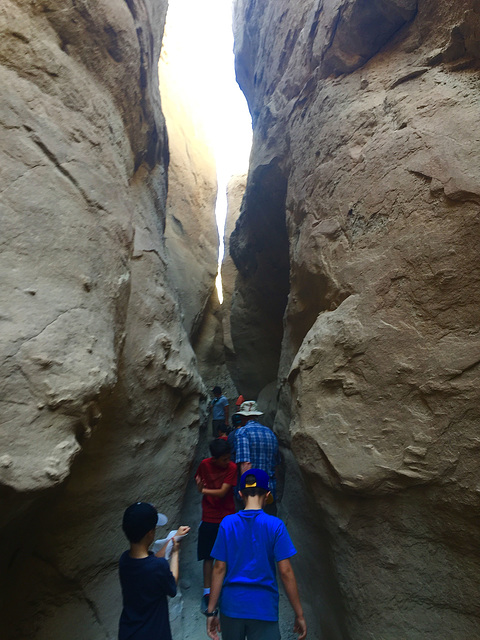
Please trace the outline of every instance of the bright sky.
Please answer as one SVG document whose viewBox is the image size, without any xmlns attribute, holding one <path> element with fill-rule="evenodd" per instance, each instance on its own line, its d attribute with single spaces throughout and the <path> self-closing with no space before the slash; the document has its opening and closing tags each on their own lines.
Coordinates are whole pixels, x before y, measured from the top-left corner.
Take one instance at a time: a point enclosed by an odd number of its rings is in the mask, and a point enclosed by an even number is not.
<svg viewBox="0 0 480 640">
<path fill-rule="evenodd" d="M 185 85 L 185 92 L 195 100 L 196 109 L 204 124 L 205 130 L 215 154 L 217 167 L 218 193 L 216 214 L 221 244 L 220 249 L 220 261 L 223 256 L 223 235 L 226 213 L 226 185 L 232 175 L 247 172 L 252 135 L 250 114 L 244 97 L 235 80 L 232 25 L 232 0 L 170 0 L 167 17 L 168 51 L 169 62 L 174 63 L 179 75 L 177 82 Z"/>
</svg>

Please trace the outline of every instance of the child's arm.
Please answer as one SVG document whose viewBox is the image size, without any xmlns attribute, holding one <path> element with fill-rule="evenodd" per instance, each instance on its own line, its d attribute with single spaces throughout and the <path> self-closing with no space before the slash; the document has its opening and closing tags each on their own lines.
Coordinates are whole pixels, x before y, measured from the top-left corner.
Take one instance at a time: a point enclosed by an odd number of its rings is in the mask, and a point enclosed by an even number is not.
<svg viewBox="0 0 480 640">
<path fill-rule="evenodd" d="M 204 483 L 202 479 L 199 475 L 196 475 L 195 478 L 197 489 L 200 492 L 198 493 L 202 493 L 202 489 L 204 488 Z"/>
<path fill-rule="evenodd" d="M 164 544 L 155 554 L 156 557 L 167 557 L 167 561 L 169 556 L 168 552 L 169 544 L 172 543 L 172 544 L 187 535 L 190 530 L 190 526 L 181 526 L 175 531 L 171 531 L 167 538 L 164 540 Z M 157 540 L 159 541 L 155 541 L 154 547 L 162 542 L 162 540 Z"/>
<path fill-rule="evenodd" d="M 173 542 L 173 546 L 172 553 L 170 561 L 170 569 L 174 577 L 176 583 L 178 584 L 179 574 L 179 552 L 180 542 L 174 538 Z"/>
<path fill-rule="evenodd" d="M 165 552 L 166 554 L 167 547 L 170 541 L 170 539 L 166 539 L 165 543 L 155 554 L 156 557 L 165 557 Z"/>
<path fill-rule="evenodd" d="M 185 536 L 191 529 L 191 527 L 182 525 L 181 527 L 180 525 L 175 535 L 176 538 Z"/>
<path fill-rule="evenodd" d="M 213 612 L 217 606 L 227 567 L 226 562 L 216 560 L 213 569 L 211 588 L 208 608 L 208 612 Z M 220 640 L 218 633 L 220 630 L 220 623 L 217 616 L 207 617 L 207 635 L 213 640 Z"/>
<path fill-rule="evenodd" d="M 299 596 L 297 584 L 294 572 L 289 558 L 277 562 L 277 564 L 280 576 L 288 598 L 293 609 L 295 615 L 294 632 L 298 633 L 298 640 L 303 640 L 307 634 L 307 629 Z"/>
<path fill-rule="evenodd" d="M 221 488 L 219 489 L 208 489 L 202 486 L 201 493 L 204 495 L 208 495 L 221 498 L 225 497 L 233 485 L 227 484 L 228 483 L 223 483 Z"/>
</svg>

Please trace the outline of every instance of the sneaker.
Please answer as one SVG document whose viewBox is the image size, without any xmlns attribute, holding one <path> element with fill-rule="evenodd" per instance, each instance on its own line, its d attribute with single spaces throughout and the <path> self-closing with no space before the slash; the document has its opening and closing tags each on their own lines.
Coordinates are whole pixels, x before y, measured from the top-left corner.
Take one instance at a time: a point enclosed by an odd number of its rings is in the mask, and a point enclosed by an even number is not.
<svg viewBox="0 0 480 640">
<path fill-rule="evenodd" d="M 209 594 L 204 594 L 202 597 L 201 601 L 201 605 L 200 607 L 201 613 L 205 615 L 207 613 L 209 602 Z"/>
</svg>

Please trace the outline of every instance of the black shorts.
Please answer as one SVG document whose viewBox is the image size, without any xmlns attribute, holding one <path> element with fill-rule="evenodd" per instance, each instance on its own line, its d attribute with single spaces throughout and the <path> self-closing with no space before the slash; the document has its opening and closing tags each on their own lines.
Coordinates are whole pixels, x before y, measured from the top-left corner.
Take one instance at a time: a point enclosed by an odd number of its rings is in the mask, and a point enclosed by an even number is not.
<svg viewBox="0 0 480 640">
<path fill-rule="evenodd" d="M 252 640 L 280 640 L 279 621 L 269 621 L 250 619 L 231 618 L 226 616 L 220 612 L 220 619 L 222 639 L 225 640 Z"/>
<path fill-rule="evenodd" d="M 198 530 L 197 557 L 198 560 L 205 560 L 211 558 L 211 552 L 216 539 L 219 527 L 219 523 L 202 522 L 202 521 Z"/>
</svg>

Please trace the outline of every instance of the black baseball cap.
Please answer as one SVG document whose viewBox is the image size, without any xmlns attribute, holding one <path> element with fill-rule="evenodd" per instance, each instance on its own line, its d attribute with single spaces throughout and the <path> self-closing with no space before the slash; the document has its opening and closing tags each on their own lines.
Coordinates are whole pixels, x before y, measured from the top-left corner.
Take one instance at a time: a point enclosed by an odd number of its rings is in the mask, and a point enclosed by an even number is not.
<svg viewBox="0 0 480 640">
<path fill-rule="evenodd" d="M 128 507 L 124 512 L 122 524 L 123 531 L 130 542 L 138 542 L 150 531 L 156 527 L 164 525 L 168 522 L 168 518 L 164 514 L 158 513 L 156 509 L 152 504 L 143 502 L 136 502 Z"/>
</svg>

